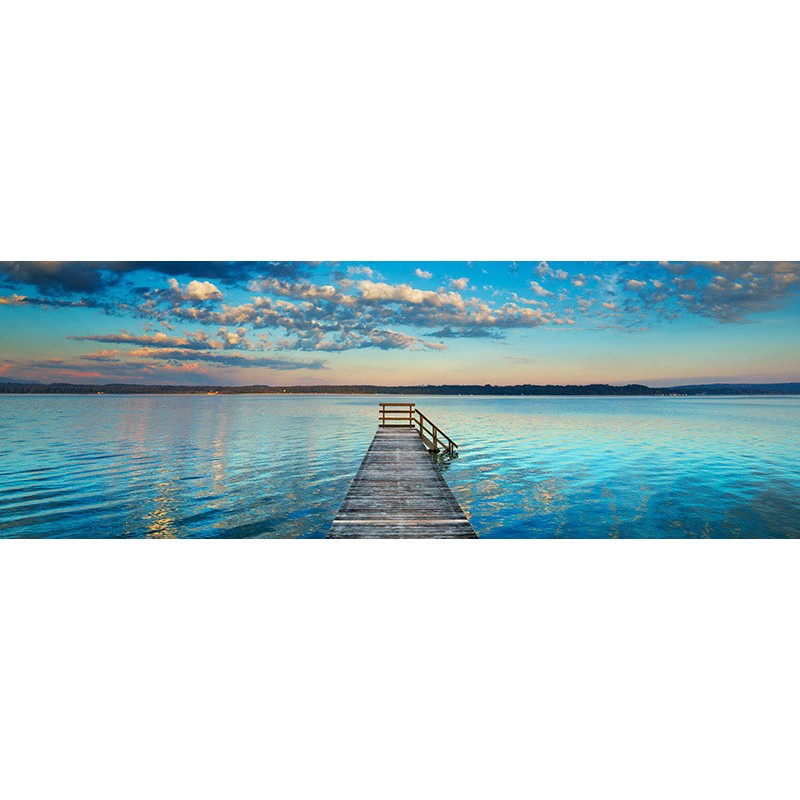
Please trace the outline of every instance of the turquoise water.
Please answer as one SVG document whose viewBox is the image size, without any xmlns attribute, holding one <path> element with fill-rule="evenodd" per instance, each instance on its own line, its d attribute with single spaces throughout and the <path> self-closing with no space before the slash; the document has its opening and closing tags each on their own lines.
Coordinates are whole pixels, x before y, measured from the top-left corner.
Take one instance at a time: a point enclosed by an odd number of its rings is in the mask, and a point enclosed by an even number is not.
<svg viewBox="0 0 800 800">
<path fill-rule="evenodd" d="M 0 396 L 0 537 L 323 537 L 376 430 L 378 400 L 412 400 L 461 446 L 461 457 L 443 467 L 447 480 L 482 538 L 730 537 L 792 537 L 800 535 L 800 398 L 421 397 L 403 398 L 324 396 L 83 396 Z"/>
</svg>

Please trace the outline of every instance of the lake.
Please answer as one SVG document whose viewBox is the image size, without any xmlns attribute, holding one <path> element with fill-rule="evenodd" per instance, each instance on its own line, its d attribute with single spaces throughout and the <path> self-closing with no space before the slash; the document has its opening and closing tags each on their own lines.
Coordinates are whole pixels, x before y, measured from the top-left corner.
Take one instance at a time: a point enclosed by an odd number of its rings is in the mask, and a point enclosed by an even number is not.
<svg viewBox="0 0 800 800">
<path fill-rule="evenodd" d="M 413 401 L 460 445 L 460 457 L 440 468 L 481 538 L 541 538 L 794 537 L 800 535 L 800 397 L 422 397 L 247 395 L 3 395 L 0 402 L 0 537 L 240 537 L 323 538 L 376 431 L 378 401 Z"/>
</svg>

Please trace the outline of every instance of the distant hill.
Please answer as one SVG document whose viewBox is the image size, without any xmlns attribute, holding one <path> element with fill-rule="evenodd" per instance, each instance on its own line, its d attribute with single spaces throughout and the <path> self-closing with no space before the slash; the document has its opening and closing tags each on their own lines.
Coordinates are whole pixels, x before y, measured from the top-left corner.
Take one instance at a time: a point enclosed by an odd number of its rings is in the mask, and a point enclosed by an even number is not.
<svg viewBox="0 0 800 800">
<path fill-rule="evenodd" d="M 721 384 L 716 384 L 678 386 L 670 387 L 670 392 L 683 393 L 694 395 L 715 395 L 782 394 L 800 394 L 800 383 L 754 384 Z"/>
<path fill-rule="evenodd" d="M 571 385 L 521 385 L 499 386 L 489 384 L 479 385 L 433 385 L 399 386 L 360 385 L 348 386 L 298 386 L 276 387 L 259 385 L 238 387 L 111 384 L 99 385 L 60 383 L 45 384 L 4 379 L 0 379 L 0 394 L 209 394 L 315 394 L 420 395 L 549 396 L 599 396 L 738 395 L 777 395 L 800 394 L 800 383 L 754 384 L 723 384 L 689 385 L 656 388 L 638 384 L 620 386 L 605 384 Z"/>
</svg>

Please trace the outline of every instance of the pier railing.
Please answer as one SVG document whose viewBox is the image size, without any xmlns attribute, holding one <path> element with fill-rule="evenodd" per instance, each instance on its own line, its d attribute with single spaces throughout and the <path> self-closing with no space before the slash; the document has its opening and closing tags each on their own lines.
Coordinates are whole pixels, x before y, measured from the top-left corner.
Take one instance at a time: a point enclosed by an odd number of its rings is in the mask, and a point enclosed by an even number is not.
<svg viewBox="0 0 800 800">
<path fill-rule="evenodd" d="M 381 427 L 410 427 L 416 429 L 427 448 L 434 453 L 442 452 L 452 458 L 458 457 L 458 445 L 437 426 L 412 403 L 379 403 L 379 423 Z"/>
</svg>

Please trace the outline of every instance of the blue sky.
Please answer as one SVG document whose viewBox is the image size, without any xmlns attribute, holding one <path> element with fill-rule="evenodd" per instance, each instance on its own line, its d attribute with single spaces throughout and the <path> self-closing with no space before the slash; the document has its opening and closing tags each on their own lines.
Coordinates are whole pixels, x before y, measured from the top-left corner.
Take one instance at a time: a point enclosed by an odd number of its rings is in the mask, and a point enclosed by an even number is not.
<svg viewBox="0 0 800 800">
<path fill-rule="evenodd" d="M 267 262 L 0 262 L 0 377 L 15 380 L 236 385 L 478 383 L 628 383 L 775 382 L 800 380 L 800 262 L 466 262 Z"/>
</svg>

